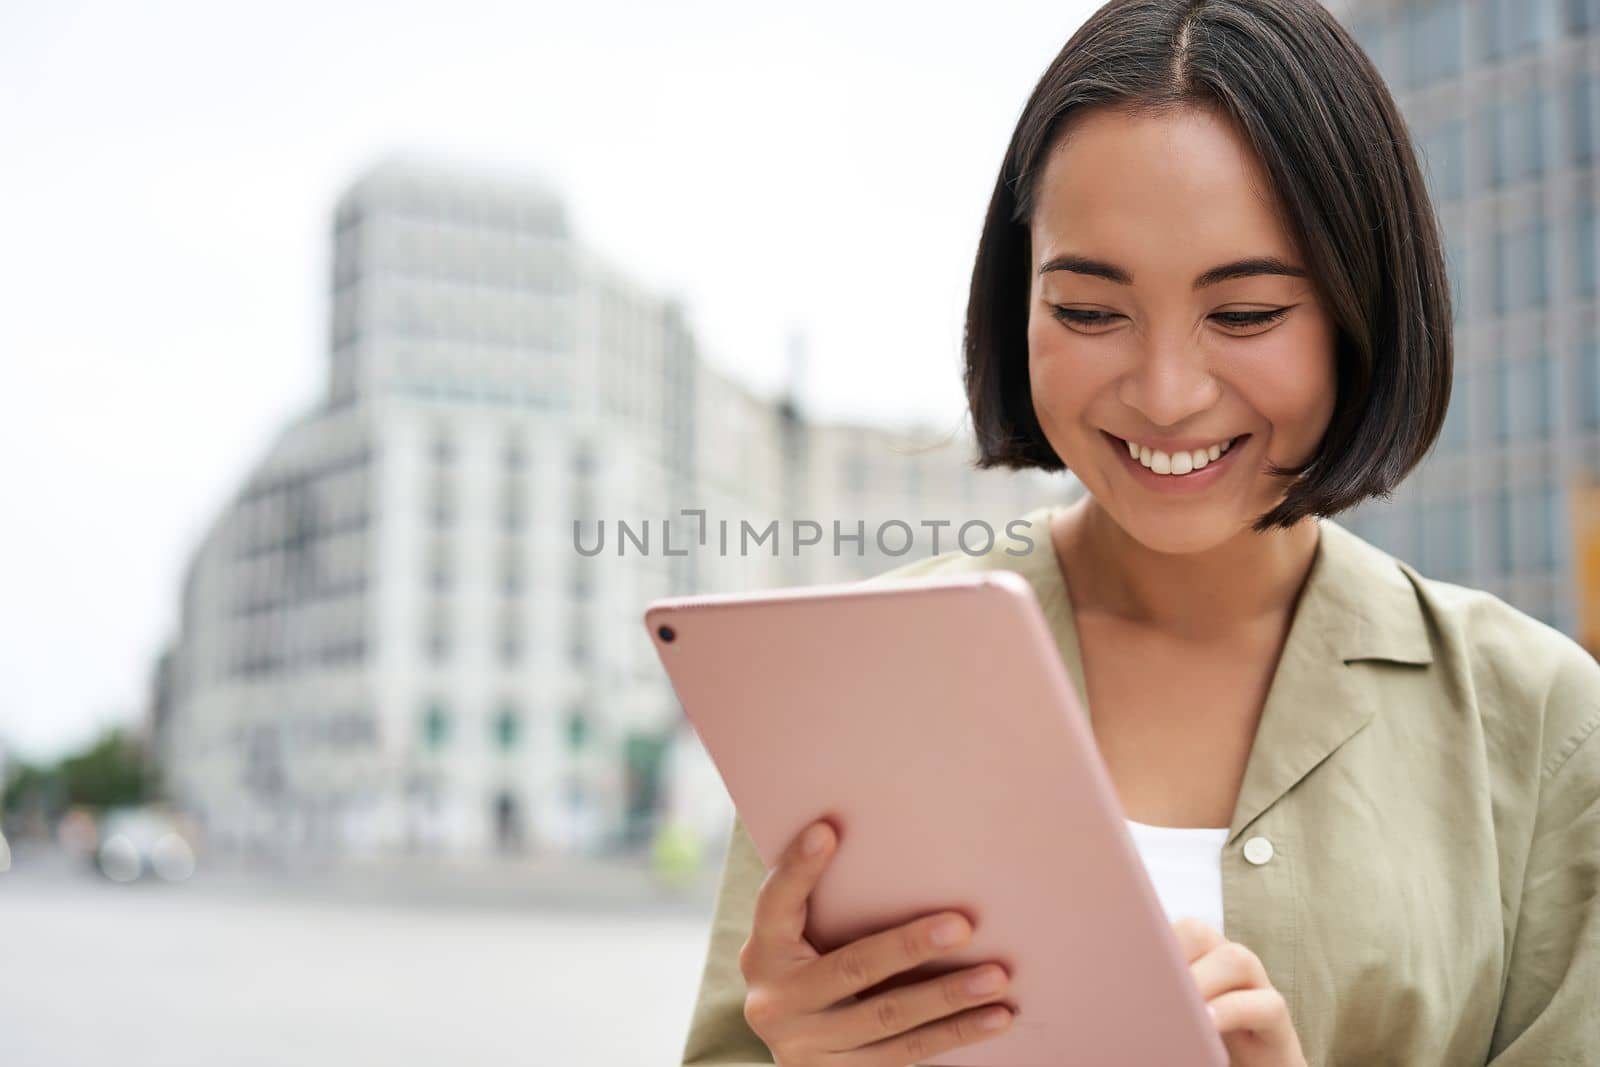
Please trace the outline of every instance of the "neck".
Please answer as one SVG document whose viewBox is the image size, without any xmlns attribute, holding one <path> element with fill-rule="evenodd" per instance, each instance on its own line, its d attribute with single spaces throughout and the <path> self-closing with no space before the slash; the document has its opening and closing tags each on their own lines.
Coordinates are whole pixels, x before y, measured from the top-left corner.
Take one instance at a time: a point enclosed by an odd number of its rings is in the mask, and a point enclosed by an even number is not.
<svg viewBox="0 0 1600 1067">
<path fill-rule="evenodd" d="M 1061 512 L 1051 533 L 1067 576 L 1074 610 L 1107 613 L 1133 623 L 1175 633 L 1202 637 L 1269 617 L 1290 615 L 1315 557 L 1319 535 L 1315 519 L 1306 518 L 1289 528 L 1257 533 L 1248 529 L 1204 552 L 1174 555 L 1154 551 L 1128 535 L 1090 495 Z"/>
</svg>

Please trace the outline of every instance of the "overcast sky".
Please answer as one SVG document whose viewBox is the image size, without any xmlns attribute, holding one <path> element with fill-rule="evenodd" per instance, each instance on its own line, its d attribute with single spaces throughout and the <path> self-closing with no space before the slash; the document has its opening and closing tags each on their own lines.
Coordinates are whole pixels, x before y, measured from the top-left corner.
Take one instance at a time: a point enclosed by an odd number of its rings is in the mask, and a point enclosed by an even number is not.
<svg viewBox="0 0 1600 1067">
<path fill-rule="evenodd" d="M 566 197 L 579 236 L 650 288 L 683 297 L 710 360 L 768 393 L 783 381 L 786 332 L 799 326 L 809 342 L 805 401 L 820 416 L 960 423 L 959 330 L 972 252 L 1005 144 L 1029 90 L 1094 3 L 887 4 L 617 3 L 92 3 L 10 0 L 0 8 L 0 332 L 4 516 L 0 532 L 0 745 L 23 757 L 51 757 L 143 712 L 152 660 L 176 626 L 179 577 L 199 535 L 287 418 L 316 402 L 324 382 L 328 218 L 337 193 L 369 163 L 392 151 L 438 153 L 443 159 L 540 174 Z"/>
</svg>

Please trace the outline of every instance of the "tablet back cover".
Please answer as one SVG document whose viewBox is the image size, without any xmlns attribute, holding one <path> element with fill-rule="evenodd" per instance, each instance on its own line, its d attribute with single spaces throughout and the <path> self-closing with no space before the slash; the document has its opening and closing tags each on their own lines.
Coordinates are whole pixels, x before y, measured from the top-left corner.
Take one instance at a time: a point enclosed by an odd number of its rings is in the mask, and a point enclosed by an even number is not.
<svg viewBox="0 0 1600 1067">
<path fill-rule="evenodd" d="M 923 1061 L 931 1067 L 1063 1067 L 1067 1065 L 1226 1065 L 1228 1059 L 1123 821 L 1123 811 L 1032 588 L 1019 574 L 995 573 L 674 598 L 653 602 L 645 621 L 684 710 L 719 772 L 763 862 L 770 869 L 789 840 L 814 819 L 827 816 L 841 832 L 837 852 L 811 898 L 805 935 L 819 953 L 934 911 L 958 909 L 974 920 L 974 935 L 964 948 L 898 976 L 873 992 L 990 960 L 1002 962 L 1013 977 L 1006 999 L 1018 1012 L 1006 1033 Z"/>
</svg>

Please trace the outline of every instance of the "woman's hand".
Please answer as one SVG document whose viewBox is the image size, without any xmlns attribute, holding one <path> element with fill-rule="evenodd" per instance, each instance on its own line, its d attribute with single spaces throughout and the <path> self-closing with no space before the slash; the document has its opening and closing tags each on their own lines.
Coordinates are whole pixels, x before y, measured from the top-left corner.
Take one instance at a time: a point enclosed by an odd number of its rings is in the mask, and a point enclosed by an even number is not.
<svg viewBox="0 0 1600 1067">
<path fill-rule="evenodd" d="M 1010 978 L 999 964 L 988 963 L 891 989 L 848 1003 L 841 1003 L 919 964 L 958 949 L 971 936 L 972 926 L 959 912 L 936 913 L 859 939 L 821 956 L 803 936 L 809 897 L 832 856 L 835 838 L 831 825 L 819 821 L 807 829 L 821 828 L 820 850 L 806 853 L 804 830 L 790 842 L 757 893 L 751 934 L 738 958 L 747 986 L 745 1020 L 771 1051 L 778 1067 L 906 1067 L 931 1056 L 1003 1033 L 1013 1017 L 1008 1007 L 990 1004 L 1004 995 Z M 939 939 L 946 923 L 953 920 L 950 940 Z M 975 991 L 968 983 L 975 978 L 988 981 Z M 997 1026 L 984 1027 L 992 1016 Z"/>
<path fill-rule="evenodd" d="M 1306 1067 L 1307 1063 L 1282 995 L 1273 987 L 1259 958 L 1247 946 L 1231 941 L 1199 918 L 1184 917 L 1172 924 L 1201 994 L 1215 1018 L 1233 1067 Z"/>
</svg>

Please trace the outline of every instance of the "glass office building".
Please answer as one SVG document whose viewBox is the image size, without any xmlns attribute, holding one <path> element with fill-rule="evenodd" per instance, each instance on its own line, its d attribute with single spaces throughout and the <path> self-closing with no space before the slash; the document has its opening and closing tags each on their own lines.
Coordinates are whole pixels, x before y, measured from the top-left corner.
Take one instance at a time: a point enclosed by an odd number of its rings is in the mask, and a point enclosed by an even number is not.
<svg viewBox="0 0 1600 1067">
<path fill-rule="evenodd" d="M 1432 453 L 1389 501 L 1371 501 L 1340 520 L 1432 577 L 1489 589 L 1530 614 L 1573 634 L 1579 609 L 1567 508 L 1574 489 L 1600 480 L 1600 339 L 1596 326 L 1597 252 L 1595 193 L 1597 0 L 1353 0 L 1332 7 L 1380 68 L 1412 130 L 1443 227 L 1455 306 L 1456 376 L 1446 427 Z"/>
</svg>

